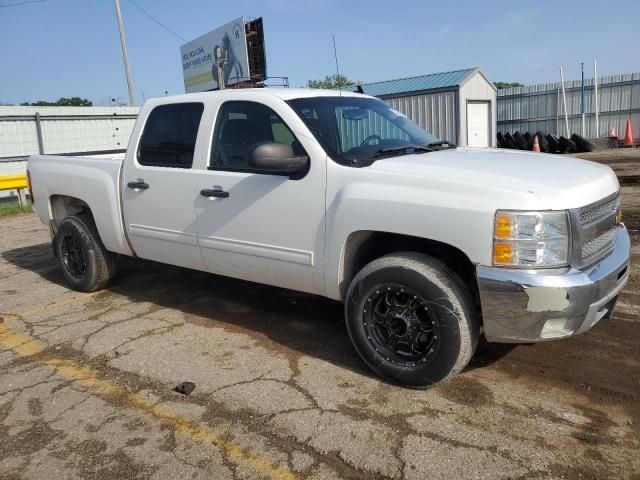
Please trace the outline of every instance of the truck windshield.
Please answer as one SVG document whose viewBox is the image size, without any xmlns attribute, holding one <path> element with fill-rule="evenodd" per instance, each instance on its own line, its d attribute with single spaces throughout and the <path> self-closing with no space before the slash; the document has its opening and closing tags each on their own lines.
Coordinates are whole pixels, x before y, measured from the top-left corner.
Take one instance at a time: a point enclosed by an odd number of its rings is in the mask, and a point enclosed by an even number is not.
<svg viewBox="0 0 640 480">
<path fill-rule="evenodd" d="M 401 113 L 393 109 L 381 100 L 363 97 L 343 96 L 345 97 L 318 97 L 294 99 L 287 102 L 294 109 L 330 156 L 340 164 L 352 166 L 363 166 L 369 164 L 373 159 L 385 156 L 394 156 L 429 151 L 428 147 L 441 144 L 436 137 L 422 129 Z"/>
</svg>

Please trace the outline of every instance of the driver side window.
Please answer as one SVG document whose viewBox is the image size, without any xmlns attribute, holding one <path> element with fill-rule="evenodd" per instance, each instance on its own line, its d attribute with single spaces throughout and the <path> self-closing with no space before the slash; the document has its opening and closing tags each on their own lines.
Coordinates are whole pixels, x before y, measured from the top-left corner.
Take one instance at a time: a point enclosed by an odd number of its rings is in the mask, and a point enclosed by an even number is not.
<svg viewBox="0 0 640 480">
<path fill-rule="evenodd" d="M 247 101 L 231 101 L 223 104 L 220 109 L 214 133 L 209 169 L 214 170 L 247 171 L 247 172 L 256 171 L 249 166 L 247 155 L 251 149 L 256 143 L 271 142 L 286 144 L 292 147 L 295 155 L 306 155 L 302 146 L 279 115 L 270 108 L 260 103 Z"/>
<path fill-rule="evenodd" d="M 344 106 L 335 108 L 336 118 L 340 132 L 341 152 L 347 152 L 353 148 L 368 144 L 374 145 L 380 142 L 381 140 L 392 139 L 402 140 L 407 142 L 411 141 L 409 135 L 388 119 L 371 109 L 364 110 L 354 106 Z M 364 118 L 356 117 L 350 118 L 349 114 L 343 114 L 347 110 L 357 110 L 368 113 Z"/>
</svg>

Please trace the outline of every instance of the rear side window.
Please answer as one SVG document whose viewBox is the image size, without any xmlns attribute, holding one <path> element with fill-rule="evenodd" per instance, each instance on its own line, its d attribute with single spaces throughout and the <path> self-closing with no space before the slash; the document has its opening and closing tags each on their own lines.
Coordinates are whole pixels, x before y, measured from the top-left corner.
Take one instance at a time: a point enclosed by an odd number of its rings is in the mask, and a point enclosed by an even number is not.
<svg viewBox="0 0 640 480">
<path fill-rule="evenodd" d="M 152 110 L 146 123 L 141 140 L 138 158 L 139 165 L 154 166 L 178 168 L 191 168 L 192 164 L 198 129 L 204 107 L 203 103 L 181 103 L 159 106 Z"/>
</svg>

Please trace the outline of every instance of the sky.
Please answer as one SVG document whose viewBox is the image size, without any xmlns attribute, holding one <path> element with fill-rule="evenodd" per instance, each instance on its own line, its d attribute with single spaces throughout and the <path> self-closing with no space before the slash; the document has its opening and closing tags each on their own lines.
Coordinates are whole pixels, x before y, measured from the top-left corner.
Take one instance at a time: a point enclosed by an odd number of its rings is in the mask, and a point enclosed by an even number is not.
<svg viewBox="0 0 640 480">
<path fill-rule="evenodd" d="M 598 60 L 598 75 L 640 72 L 637 21 L 640 16 L 640 0 L 618 0 L 608 7 L 601 1 L 509 1 L 345 0 L 120 0 L 137 103 L 148 97 L 184 93 L 179 48 L 184 42 L 141 13 L 133 1 L 182 38 L 190 40 L 240 16 L 264 19 L 268 75 L 289 77 L 291 87 L 305 86 L 307 81 L 336 73 L 331 34 L 335 34 L 340 73 L 354 80 L 369 82 L 477 66 L 492 80 L 530 84 L 559 81 L 559 65 L 564 66 L 566 79 L 580 78 L 580 62 L 585 62 L 586 76 L 593 76 L 593 58 Z M 45 0 L 10 7 L 25 0 L 0 0 L 0 102 L 15 103 L 79 96 L 107 106 L 113 97 L 126 103 L 128 96 L 113 0 Z"/>
</svg>

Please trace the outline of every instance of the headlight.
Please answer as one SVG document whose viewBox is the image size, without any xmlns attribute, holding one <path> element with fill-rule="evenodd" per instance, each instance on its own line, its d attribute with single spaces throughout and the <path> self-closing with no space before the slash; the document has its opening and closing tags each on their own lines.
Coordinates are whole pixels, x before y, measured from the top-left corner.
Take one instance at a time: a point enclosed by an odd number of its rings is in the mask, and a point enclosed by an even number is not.
<svg viewBox="0 0 640 480">
<path fill-rule="evenodd" d="M 496 212 L 494 224 L 493 263 L 496 266 L 527 268 L 544 267 L 558 267 L 568 265 L 570 256 L 569 241 L 569 224 L 568 213 L 564 211 L 532 212 L 500 210 Z"/>
</svg>

